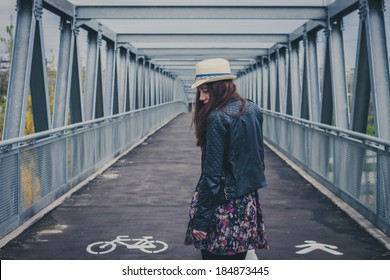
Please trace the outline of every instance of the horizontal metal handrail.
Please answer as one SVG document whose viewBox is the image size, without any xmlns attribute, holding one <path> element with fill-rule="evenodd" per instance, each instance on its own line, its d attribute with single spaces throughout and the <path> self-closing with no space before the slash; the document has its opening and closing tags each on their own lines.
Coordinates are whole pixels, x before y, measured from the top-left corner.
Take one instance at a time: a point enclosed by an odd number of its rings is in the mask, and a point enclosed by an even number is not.
<svg viewBox="0 0 390 280">
<path fill-rule="evenodd" d="M 314 122 L 283 114 L 262 109 L 264 116 L 264 137 L 270 145 L 274 147 L 335 195 L 361 214 L 387 235 L 390 235 L 390 204 L 388 198 L 390 194 L 389 184 L 390 180 L 389 172 L 390 168 L 390 141 L 352 131 Z"/>
<path fill-rule="evenodd" d="M 260 110 L 267 114 L 277 116 L 294 122 L 299 124 L 306 125 L 312 128 L 317 128 L 321 129 L 326 133 L 332 133 L 341 137 L 347 137 L 351 140 L 359 140 L 367 144 L 370 142 L 378 145 L 369 145 L 381 149 L 380 145 L 382 145 L 384 150 L 390 150 L 390 141 L 385 139 L 380 138 L 353 131 L 332 126 L 307 120 L 293 116 L 281 113 L 268 110 L 263 108 Z"/>
<path fill-rule="evenodd" d="M 172 101 L 166 103 L 152 106 L 145 108 L 135 110 L 97 119 L 87 121 L 57 128 L 28 135 L 16 138 L 9 139 L 0 141 L 0 152 L 9 151 L 21 144 L 32 142 L 42 139 L 46 139 L 49 137 L 65 134 L 65 133 L 70 131 L 74 132 L 84 128 L 88 126 L 98 125 L 98 124 L 110 122 L 119 119 L 127 117 L 137 113 L 144 112 L 159 107 L 167 106 L 174 103 L 186 103 L 183 101 Z"/>
<path fill-rule="evenodd" d="M 88 121 L 5 141 L 0 142 L 0 174 L 2 175 L 0 205 L 0 239 L 13 230 L 19 227 L 41 210 L 48 211 L 53 206 L 47 207 L 59 199 L 65 194 L 69 195 L 83 185 L 84 180 L 91 176 L 95 176 L 103 168 L 137 145 L 177 115 L 188 110 L 187 103 L 180 100 L 119 114 L 112 116 Z"/>
</svg>

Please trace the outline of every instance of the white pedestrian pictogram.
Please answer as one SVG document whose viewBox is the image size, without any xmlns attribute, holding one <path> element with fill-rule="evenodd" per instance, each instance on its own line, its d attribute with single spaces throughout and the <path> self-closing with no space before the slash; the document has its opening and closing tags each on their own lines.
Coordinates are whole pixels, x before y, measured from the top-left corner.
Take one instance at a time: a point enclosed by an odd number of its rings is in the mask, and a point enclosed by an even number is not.
<svg viewBox="0 0 390 280">
<path fill-rule="evenodd" d="M 339 248 L 336 246 L 327 244 L 319 243 L 315 242 L 317 241 L 307 240 L 303 242 L 307 243 L 306 244 L 298 245 L 294 246 L 297 248 L 304 248 L 304 249 L 297 251 L 296 254 L 306 254 L 311 252 L 315 250 L 322 250 L 331 254 L 336 255 L 343 255 L 343 253 L 335 250 Z"/>
</svg>

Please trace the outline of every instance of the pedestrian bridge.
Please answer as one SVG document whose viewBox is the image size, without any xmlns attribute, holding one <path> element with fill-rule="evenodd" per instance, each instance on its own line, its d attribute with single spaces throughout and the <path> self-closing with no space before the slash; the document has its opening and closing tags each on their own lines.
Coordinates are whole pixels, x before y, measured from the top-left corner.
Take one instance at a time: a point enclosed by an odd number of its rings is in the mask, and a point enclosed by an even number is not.
<svg viewBox="0 0 390 280">
<path fill-rule="evenodd" d="M 388 258 L 390 227 L 390 105 L 389 61 L 386 32 L 387 14 L 384 0 L 288 1 L 219 1 L 217 5 L 203 1 L 146 1 L 19 0 L 8 84 L 3 135 L 0 144 L 0 230 L 2 259 L 35 258 L 55 259 L 112 258 L 140 258 L 191 259 L 197 257 L 193 249 L 181 245 L 189 200 L 199 174 L 199 153 L 190 130 L 190 113 L 196 92 L 189 87 L 193 82 L 196 62 L 207 58 L 222 57 L 230 60 L 239 92 L 259 105 L 264 115 L 264 133 L 267 146 L 266 164 L 269 187 L 261 193 L 273 251 L 257 253 L 266 258 L 336 258 L 359 259 Z M 46 46 L 57 37 L 44 31 L 50 24 L 47 13 L 59 21 L 55 90 L 50 93 Z M 110 240 L 123 249 L 115 254 L 94 254 L 91 243 Z M 148 235 L 168 245 L 162 252 L 147 254 Z M 35 133 L 25 135 L 28 95 L 32 99 L 32 113 Z M 126 250 L 126 243 L 135 238 L 141 239 L 137 246 L 144 250 Z"/>
</svg>

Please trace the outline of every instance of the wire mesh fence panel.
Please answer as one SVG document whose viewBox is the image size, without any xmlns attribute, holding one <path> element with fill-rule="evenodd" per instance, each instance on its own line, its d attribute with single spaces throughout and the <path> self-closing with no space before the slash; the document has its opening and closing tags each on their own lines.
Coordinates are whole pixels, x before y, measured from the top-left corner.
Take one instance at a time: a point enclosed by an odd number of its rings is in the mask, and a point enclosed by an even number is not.
<svg viewBox="0 0 390 280">
<path fill-rule="evenodd" d="M 308 121 L 294 119 L 284 115 L 280 116 L 264 110 L 264 138 L 274 145 L 288 157 L 321 182 L 338 196 L 353 207 L 386 233 L 390 233 L 390 157 L 389 146 L 376 143 L 374 138 L 370 138 L 368 142 L 363 140 L 368 137 L 364 135 L 348 136 L 353 132 L 344 131 Z M 277 133 L 273 130 L 282 130 Z M 277 139 L 282 137 L 286 139 Z"/>
</svg>

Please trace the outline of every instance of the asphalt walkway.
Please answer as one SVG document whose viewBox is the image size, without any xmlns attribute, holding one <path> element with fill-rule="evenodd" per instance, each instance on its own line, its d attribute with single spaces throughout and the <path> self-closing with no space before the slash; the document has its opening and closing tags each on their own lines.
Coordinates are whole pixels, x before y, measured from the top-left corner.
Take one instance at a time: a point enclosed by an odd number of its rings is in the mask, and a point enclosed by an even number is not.
<svg viewBox="0 0 390 280">
<path fill-rule="evenodd" d="M 34 225 L 0 249 L 0 259 L 48 259 L 71 260 L 86 259 L 99 260 L 164 259 L 173 260 L 200 259 L 199 253 L 191 246 L 183 245 L 188 217 L 188 209 L 192 194 L 200 174 L 200 151 L 195 145 L 194 132 L 189 132 L 190 124 L 190 114 L 182 114 L 150 137 L 142 144 L 120 159 L 100 175 L 86 185 Z M 258 259 L 285 260 L 327 259 L 331 260 L 354 259 L 390 259 L 389 251 L 321 193 L 267 148 L 265 158 L 268 187 L 260 191 L 270 250 L 256 250 Z M 149 240 L 160 241 L 154 243 Z"/>
</svg>

